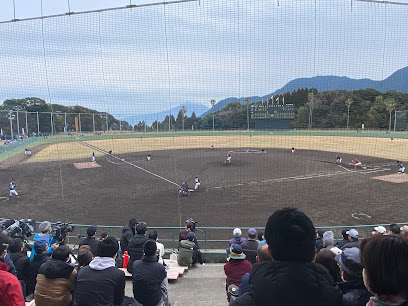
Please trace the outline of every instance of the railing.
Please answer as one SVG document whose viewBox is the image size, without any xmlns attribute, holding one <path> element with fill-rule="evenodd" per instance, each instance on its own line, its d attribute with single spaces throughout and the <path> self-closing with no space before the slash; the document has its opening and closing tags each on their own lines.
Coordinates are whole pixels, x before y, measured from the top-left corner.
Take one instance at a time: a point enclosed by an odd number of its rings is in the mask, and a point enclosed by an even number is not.
<svg viewBox="0 0 408 306">
<path fill-rule="evenodd" d="M 235 227 L 197 227 L 196 233 L 199 242 L 202 249 L 206 250 L 211 249 L 222 249 L 228 246 L 228 241 L 233 237 L 232 233 Z M 148 226 L 148 234 L 154 230 L 158 231 L 159 241 L 163 243 L 167 249 L 176 249 L 178 245 L 179 232 L 185 227 L 170 227 Z M 374 227 L 379 226 L 389 227 L 389 224 L 374 224 L 372 225 L 333 226 L 316 227 L 316 229 L 322 229 L 326 231 L 330 230 L 334 232 L 335 239 L 340 240 L 342 239 L 341 230 L 355 228 L 359 233 L 359 239 L 370 237 Z M 76 224 L 72 224 L 75 228 L 75 230 L 67 235 L 66 239 L 66 243 L 73 245 L 77 244 L 80 238 L 86 237 L 86 230 L 91 225 Z M 113 236 L 119 239 L 122 232 L 123 226 L 113 226 L 97 225 L 97 236 L 105 231 L 111 236 Z M 245 238 L 246 236 L 246 232 L 250 227 L 240 227 Z M 264 231 L 264 227 L 253 227 L 260 231 Z M 399 226 L 408 225 L 408 223 L 398 223 Z M 34 235 L 27 239 L 31 241 Z M 55 223 L 52 223 L 53 228 L 55 228 Z M 41 222 L 37 222 L 37 228 L 40 223 Z M 7 220 L 0 218 L 0 221 Z"/>
</svg>

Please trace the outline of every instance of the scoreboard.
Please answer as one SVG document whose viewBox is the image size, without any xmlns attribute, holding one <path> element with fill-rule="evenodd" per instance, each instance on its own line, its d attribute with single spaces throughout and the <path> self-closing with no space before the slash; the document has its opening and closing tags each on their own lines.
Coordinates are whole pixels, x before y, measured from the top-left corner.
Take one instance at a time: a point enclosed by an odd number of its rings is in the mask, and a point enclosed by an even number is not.
<svg viewBox="0 0 408 306">
<path fill-rule="evenodd" d="M 295 119 L 295 108 L 293 104 L 279 104 L 275 105 L 251 105 L 251 118 L 255 123 L 255 129 L 290 129 L 291 127 L 290 123 L 292 119 Z"/>
</svg>

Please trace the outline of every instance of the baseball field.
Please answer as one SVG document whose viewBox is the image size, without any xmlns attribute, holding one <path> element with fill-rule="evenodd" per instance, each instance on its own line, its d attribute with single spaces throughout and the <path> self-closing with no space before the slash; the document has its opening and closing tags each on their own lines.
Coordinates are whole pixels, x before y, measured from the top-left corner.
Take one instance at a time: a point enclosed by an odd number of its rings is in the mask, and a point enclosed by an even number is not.
<svg viewBox="0 0 408 306">
<path fill-rule="evenodd" d="M 396 160 L 407 161 L 408 139 L 379 137 L 359 137 L 296 135 L 277 135 L 270 133 L 252 135 L 244 133 L 202 136 L 193 134 L 158 137 L 136 137 L 86 140 L 76 139 L 42 144 L 32 148 L 32 156 L 28 157 L 22 152 L 2 162 L 0 173 L 0 208 L 2 216 L 8 218 L 33 218 L 38 220 L 65 221 L 82 224 L 125 225 L 131 216 L 155 226 L 178 226 L 191 217 L 199 221 L 200 226 L 264 226 L 269 215 L 276 209 L 288 206 L 298 207 L 311 217 L 316 226 L 324 226 L 404 222 L 408 221 L 408 211 L 404 208 L 408 197 L 408 175 L 398 174 Z M 201 179 L 200 191 L 191 192 L 191 196 L 178 196 L 178 186 L 185 180 L 193 190 L 195 175 Z M 8 184 L 13 179 L 20 197 L 8 199 Z M 355 168 L 351 161 L 357 157 L 362 163 L 362 167 Z M 226 163 L 226 154 L 231 151 L 232 163 Z M 342 156 L 342 164 L 336 163 L 336 155 Z M 94 151 L 97 161 L 92 164 L 91 157 Z M 146 156 L 151 152 L 152 160 L 147 163 Z M 290 153 L 293 146 L 296 153 Z"/>
</svg>

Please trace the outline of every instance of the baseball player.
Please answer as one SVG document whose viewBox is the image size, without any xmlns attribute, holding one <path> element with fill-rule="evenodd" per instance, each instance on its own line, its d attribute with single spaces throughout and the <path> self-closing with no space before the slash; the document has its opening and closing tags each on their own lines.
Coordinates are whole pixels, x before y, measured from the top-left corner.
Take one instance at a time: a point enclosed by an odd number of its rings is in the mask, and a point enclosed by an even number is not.
<svg viewBox="0 0 408 306">
<path fill-rule="evenodd" d="M 9 198 L 10 200 L 13 194 L 17 196 L 18 199 L 19 196 L 15 189 L 16 185 L 13 181 L 11 183 L 10 181 L 9 188 L 10 192 L 9 194 Z"/>
<path fill-rule="evenodd" d="M 230 163 L 231 163 L 231 156 L 230 152 L 227 152 L 227 161 L 225 162 Z"/>
<path fill-rule="evenodd" d="M 405 173 L 405 167 L 402 165 L 401 161 L 397 161 L 397 163 L 399 166 L 398 173 L 406 174 Z"/>
<path fill-rule="evenodd" d="M 93 151 L 92 156 L 92 162 L 96 163 L 94 162 L 96 162 L 95 154 Z"/>
<path fill-rule="evenodd" d="M 194 187 L 195 191 L 197 191 L 199 190 L 200 183 L 200 181 L 197 175 L 194 180 L 195 184 L 195 189 Z"/>
<path fill-rule="evenodd" d="M 359 165 L 361 169 L 363 167 L 361 162 L 360 162 L 358 158 L 354 158 L 356 159 L 351 162 L 355 165 L 354 169 L 358 169 L 357 168 Z"/>
<path fill-rule="evenodd" d="M 151 158 L 151 153 L 149 153 L 146 158 L 147 158 L 147 161 L 150 162 Z"/>
<path fill-rule="evenodd" d="M 336 159 L 336 163 L 341 164 L 342 162 L 342 158 L 341 157 L 337 155 Z"/>
<path fill-rule="evenodd" d="M 292 156 L 295 152 L 295 148 L 293 147 L 292 146 L 291 150 Z"/>
</svg>

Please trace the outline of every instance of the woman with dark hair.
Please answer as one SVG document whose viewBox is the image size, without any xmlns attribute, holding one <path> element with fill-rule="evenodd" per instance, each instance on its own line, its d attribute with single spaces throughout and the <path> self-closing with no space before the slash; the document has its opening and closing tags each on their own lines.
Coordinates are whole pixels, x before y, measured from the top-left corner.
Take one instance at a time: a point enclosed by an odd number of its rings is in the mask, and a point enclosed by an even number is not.
<svg viewBox="0 0 408 306">
<path fill-rule="evenodd" d="M 342 281 L 341 277 L 340 268 L 334 258 L 334 253 L 333 253 L 328 249 L 321 249 L 317 254 L 315 259 L 315 263 L 320 264 L 327 268 L 335 283 L 336 282 L 340 282 Z"/>
<path fill-rule="evenodd" d="M 401 305 L 408 306 L 408 241 L 397 235 L 376 235 L 361 242 L 361 260 L 364 268 L 363 273 L 364 283 L 368 290 L 374 295 L 367 304 L 369 306 Z"/>
</svg>

